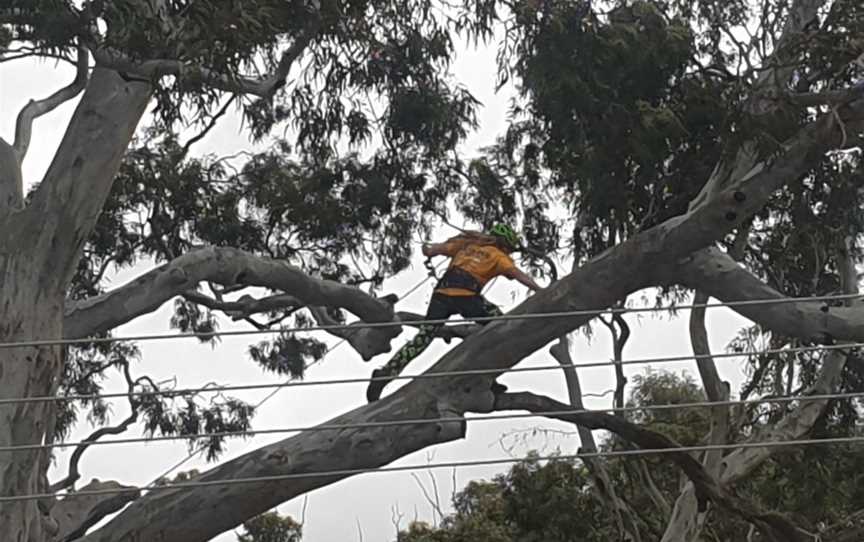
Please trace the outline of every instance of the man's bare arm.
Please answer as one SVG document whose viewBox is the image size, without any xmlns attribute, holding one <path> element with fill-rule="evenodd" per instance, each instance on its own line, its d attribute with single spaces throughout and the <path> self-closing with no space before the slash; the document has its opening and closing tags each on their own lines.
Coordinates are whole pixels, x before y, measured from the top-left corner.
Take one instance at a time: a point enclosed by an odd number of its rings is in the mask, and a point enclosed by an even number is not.
<svg viewBox="0 0 864 542">
<path fill-rule="evenodd" d="M 518 268 L 514 268 L 504 275 L 511 280 L 516 280 L 530 289 L 534 291 L 538 291 L 542 289 L 531 276 L 527 274 Z"/>
</svg>

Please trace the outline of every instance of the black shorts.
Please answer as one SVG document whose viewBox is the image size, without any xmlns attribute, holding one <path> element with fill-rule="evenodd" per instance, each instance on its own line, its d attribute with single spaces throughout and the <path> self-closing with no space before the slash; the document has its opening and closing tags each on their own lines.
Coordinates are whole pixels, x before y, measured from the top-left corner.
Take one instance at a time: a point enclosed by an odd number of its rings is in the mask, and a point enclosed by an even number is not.
<svg viewBox="0 0 864 542">
<path fill-rule="evenodd" d="M 432 297 L 427 311 L 426 318 L 430 320 L 441 320 L 449 318 L 451 315 L 458 314 L 467 319 L 500 315 L 501 313 L 500 309 L 480 295 L 462 296 L 451 296 L 438 293 L 434 293 Z M 477 322 L 482 325 L 489 323 L 489 320 Z"/>
</svg>

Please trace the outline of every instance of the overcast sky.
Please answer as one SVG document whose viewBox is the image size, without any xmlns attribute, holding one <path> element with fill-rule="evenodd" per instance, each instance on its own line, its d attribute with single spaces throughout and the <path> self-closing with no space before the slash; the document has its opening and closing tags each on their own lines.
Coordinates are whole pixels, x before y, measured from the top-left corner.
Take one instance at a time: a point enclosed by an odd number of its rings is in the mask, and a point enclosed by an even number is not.
<svg viewBox="0 0 864 542">
<path fill-rule="evenodd" d="M 403 528 L 413 519 L 432 521 L 432 510 L 410 472 L 366 474 L 345 480 L 309 494 L 304 523 L 305 542 L 356 541 L 375 542 L 389 542 L 395 539 L 394 521 L 400 519 Z M 142 362 L 134 367 L 135 373 L 151 375 L 155 380 L 175 378 L 179 387 L 196 386 L 212 382 L 228 385 L 279 382 L 279 378 L 264 373 L 246 354 L 248 346 L 260 338 L 226 337 L 214 349 L 191 339 L 140 342 Z M 395 464 L 402 465 L 522 456 L 530 449 L 574 453 L 580 444 L 576 436 L 555 438 L 527 436 L 508 451 L 498 442 L 503 435 L 535 427 L 574 430 L 560 423 L 539 419 L 471 422 L 466 439 L 409 455 Z M 284 389 L 262 406 L 253 423 L 256 429 L 304 426 L 327 420 L 366 402 L 364 384 Z M 125 484 L 147 484 L 188 454 L 184 442 L 95 446 L 83 456 L 81 486 L 93 478 L 117 480 Z M 16 113 L 28 99 L 43 97 L 72 79 L 71 69 L 65 66 L 19 61 L 0 65 L 0 136 L 11 141 Z M 495 95 L 494 50 L 462 50 L 455 65 L 456 76 L 481 100 L 480 129 L 471 135 L 465 147 L 468 151 L 491 143 L 506 125 L 507 96 Z M 625 352 L 626 359 L 690 355 L 686 310 L 676 319 L 664 314 L 627 317 L 633 332 Z M 70 103 L 35 122 L 32 146 L 23 168 L 29 182 L 40 178 L 52 158 L 75 103 Z M 307 373 L 307 380 L 368 377 L 371 370 L 386 361 L 387 354 L 366 363 L 349 347 L 343 344 Z M 232 154 L 251 147 L 235 116 L 228 116 L 194 149 L 200 153 Z M 448 509 L 454 479 L 459 490 L 471 479 L 488 478 L 506 470 L 507 466 L 460 468 L 433 471 L 444 507 Z M 566 401 L 566 390 L 559 372 L 509 375 L 501 380 L 512 389 L 530 389 Z M 712 350 L 719 353 L 747 321 L 726 309 L 712 309 L 707 315 Z M 610 360 L 612 342 L 605 328 L 598 325 L 590 342 L 581 335 L 574 341 L 573 351 L 576 364 Z M 119 336 L 166 332 L 172 306 L 168 304 L 160 310 L 115 330 Z M 584 392 L 598 395 L 614 387 L 613 369 L 606 367 L 580 370 Z M 525 298 L 525 291 L 504 279 L 496 281 L 487 296 L 506 310 Z M 419 256 L 411 269 L 385 282 L 384 292 L 403 293 L 427 276 Z M 224 461 L 286 436 L 271 435 L 229 442 Z M 398 309 L 424 313 L 433 286 L 429 282 L 398 304 Z M 449 346 L 439 340 L 406 370 L 413 374 L 428 368 Z M 717 359 L 720 376 L 732 382 L 733 393 L 738 390 L 742 377 L 737 359 Z M 522 367 L 554 364 L 547 347 L 523 361 Z M 653 364 L 652 368 L 696 373 L 695 362 Z M 112 277 L 112 285 L 120 285 L 149 268 L 145 264 Z M 279 510 L 300 520 L 303 498 L 280 505 Z M 62 453 L 50 475 L 53 480 L 64 475 L 69 453 Z M 270 392 L 265 390 L 232 394 L 255 404 Z M 609 407 L 612 397 L 585 399 L 588 407 Z M 122 382 L 116 378 L 109 379 L 106 391 L 126 391 Z M 80 440 L 93 429 L 83 423 L 70 438 Z M 199 457 L 179 469 L 209 468 Z M 117 419 L 127 413 L 123 401 L 114 404 Z M 213 540 L 233 542 L 237 537 L 229 531 Z M 414 332 L 406 331 L 393 343 L 396 349 Z M 628 367 L 624 371 L 629 375 L 644 372 L 645 367 Z M 429 489 L 429 472 L 417 473 Z M 129 431 L 126 436 L 140 436 L 140 426 Z M 224 322 L 221 329 L 240 328 Z"/>
</svg>

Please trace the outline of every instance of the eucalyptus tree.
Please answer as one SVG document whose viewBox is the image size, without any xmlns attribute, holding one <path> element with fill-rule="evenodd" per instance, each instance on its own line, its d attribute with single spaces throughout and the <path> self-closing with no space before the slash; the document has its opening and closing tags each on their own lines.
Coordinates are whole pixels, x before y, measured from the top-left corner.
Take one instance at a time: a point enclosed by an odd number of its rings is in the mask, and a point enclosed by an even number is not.
<svg viewBox="0 0 864 542">
<path fill-rule="evenodd" d="M 483 368 L 504 372 L 552 341 L 561 341 L 553 354 L 567 366 L 566 335 L 635 293 L 659 286 L 672 297 L 696 289 L 696 299 L 738 301 L 856 290 L 861 172 L 859 152 L 864 125 L 862 5 L 849 0 L 769 0 L 757 6 L 741 1 L 536 2 L 337 2 L 117 0 L 113 1 L 6 0 L 0 4 L 0 42 L 5 62 L 32 55 L 74 64 L 74 81 L 47 97 L 31 101 L 17 114 L 14 142 L 0 142 L 0 342 L 108 337 L 113 329 L 174 300 L 173 326 L 212 341 L 218 313 L 260 327 L 301 327 L 311 322 L 394 322 L 391 327 L 334 330 L 367 359 L 384 352 L 414 316 L 398 311 L 398 298 L 380 291 L 381 280 L 407 267 L 412 239 L 453 208 L 483 226 L 495 220 L 518 221 L 532 247 L 575 260 L 573 270 L 510 312 L 575 311 L 570 318 L 500 320 L 468 335 L 429 370 L 450 371 Z M 194 487 L 6 501 L 0 509 L 0 535 L 9 540 L 206 540 L 285 501 L 361 470 L 375 469 L 414 451 L 466 436 L 465 413 L 561 410 L 562 404 L 529 392 L 503 392 L 491 372 L 413 382 L 374 404 L 360 406 L 327 422 L 353 428 L 306 431 L 216 466 L 194 478 L 206 482 L 263 476 L 297 476 L 283 481 Z M 131 418 L 96 429 L 93 440 L 143 421 L 148 433 L 187 435 L 248 428 L 252 408 L 231 397 L 204 406 L 193 396 L 173 395 L 130 368 L 134 344 L 94 341 L 67 347 L 39 342 L 0 350 L 0 389 L 4 398 L 94 393 L 104 372 L 119 369 L 132 392 L 166 392 L 130 396 Z M 665 540 L 693 540 L 715 507 L 770 537 L 800 538 L 800 526 L 769 504 L 730 491 L 774 455 L 777 448 L 749 447 L 698 459 L 678 451 L 667 456 L 689 480 L 670 511 Z M 0 403 L 0 446 L 25 446 L 0 461 L 0 491 L 4 496 L 53 495 L 76 485 L 78 448 L 64 480 L 47 480 L 51 452 L 26 445 L 61 441 L 82 412 L 107 424 L 105 403 L 68 400 Z M 448 74 L 458 35 L 474 40 L 500 39 L 500 82 L 517 88 L 509 128 L 497 145 L 466 161 L 458 146 L 475 123 L 476 100 Z M 759 327 L 742 334 L 742 344 L 832 344 L 863 340 L 861 305 L 800 302 L 736 306 Z M 780 392 L 806 395 L 856 387 L 854 348 L 804 356 L 758 356 L 745 395 Z M 781 440 L 807 435 L 827 411 L 848 432 L 856 413 L 854 403 L 816 400 L 791 405 L 742 429 L 725 408 L 714 409 L 708 441 Z M 272 148 L 242 160 L 192 155 L 193 145 L 233 107 L 240 111 L 254 140 L 272 139 Z M 74 98 L 76 109 L 44 178 L 23 180 L 21 167 L 31 143 L 34 119 Z M 272 371 L 299 376 L 306 363 L 324 354 L 320 341 L 285 331 L 273 341 L 250 346 L 250 358 Z M 675 439 L 621 417 L 586 411 L 562 416 L 586 430 L 608 429 L 637 447 L 676 447 Z M 705 393 L 712 402 L 729 397 L 706 350 L 704 312 L 694 311 L 690 327 Z M 601 494 L 626 536 L 642 539 L 633 509 L 610 485 Z M 107 290 L 106 271 L 152 260 L 157 266 L 126 285 Z M 597 462 L 588 470 L 595 481 L 610 478 L 607 466 Z M 223 445 L 218 438 L 201 442 L 215 461 Z M 365 422 L 421 419 L 431 423 L 381 426 Z M 96 521 L 124 507 L 122 512 L 88 533 Z M 253 288 L 269 291 L 261 298 L 242 291 Z M 118 481 L 90 488 L 124 488 Z M 342 475 L 315 475 L 338 468 Z"/>
</svg>

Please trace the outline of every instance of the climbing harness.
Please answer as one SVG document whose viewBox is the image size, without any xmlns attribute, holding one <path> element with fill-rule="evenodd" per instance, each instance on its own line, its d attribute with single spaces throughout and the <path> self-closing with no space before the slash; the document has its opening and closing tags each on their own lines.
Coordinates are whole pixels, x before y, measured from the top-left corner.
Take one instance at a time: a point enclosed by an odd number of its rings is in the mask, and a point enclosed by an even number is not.
<svg viewBox="0 0 864 542">
<path fill-rule="evenodd" d="M 438 282 L 435 289 L 455 288 L 469 290 L 479 295 L 482 291 L 482 287 L 478 280 L 472 275 L 466 271 L 457 267 L 451 267 L 446 270 L 444 274 Z"/>
</svg>

